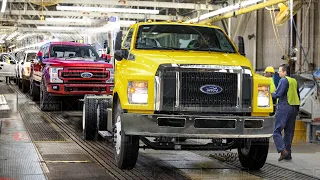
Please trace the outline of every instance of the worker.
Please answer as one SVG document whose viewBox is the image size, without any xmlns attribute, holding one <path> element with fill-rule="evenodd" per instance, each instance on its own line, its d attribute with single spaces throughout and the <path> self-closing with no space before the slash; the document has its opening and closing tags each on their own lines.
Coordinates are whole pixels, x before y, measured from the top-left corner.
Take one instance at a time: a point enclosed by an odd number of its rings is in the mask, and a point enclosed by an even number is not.
<svg viewBox="0 0 320 180">
<path fill-rule="evenodd" d="M 37 56 L 38 56 L 38 60 L 41 62 L 43 59 L 43 53 L 40 51 L 38 51 Z"/>
<path fill-rule="evenodd" d="M 264 74 L 265 72 L 265 77 L 270 78 L 271 83 L 270 88 L 270 93 L 273 93 L 275 91 L 276 87 L 274 82 L 273 77 L 275 73 L 275 71 L 273 67 L 271 66 L 269 66 L 265 69 Z"/>
<path fill-rule="evenodd" d="M 278 86 L 276 90 L 272 95 L 273 98 L 279 98 L 275 115 L 275 124 L 274 128 L 273 137 L 278 153 L 281 153 L 280 157 L 278 161 L 284 160 L 282 159 L 291 160 L 292 159 L 291 152 L 291 146 L 294 134 L 295 122 L 298 111 L 300 104 L 300 99 L 298 86 L 297 81 L 293 78 L 287 76 L 289 70 L 289 66 L 285 64 L 281 64 L 279 68 L 279 75 L 281 78 Z M 282 137 L 282 130 L 284 130 L 284 137 Z"/>
</svg>

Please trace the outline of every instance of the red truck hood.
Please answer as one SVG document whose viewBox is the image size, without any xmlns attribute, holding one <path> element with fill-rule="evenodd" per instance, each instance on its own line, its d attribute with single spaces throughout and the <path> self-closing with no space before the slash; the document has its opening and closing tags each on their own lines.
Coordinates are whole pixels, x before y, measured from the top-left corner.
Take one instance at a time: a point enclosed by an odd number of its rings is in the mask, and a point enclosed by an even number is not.
<svg viewBox="0 0 320 180">
<path fill-rule="evenodd" d="M 84 67 L 82 66 L 89 67 L 108 67 L 112 68 L 113 66 L 112 64 L 105 62 L 101 61 L 77 60 L 68 60 L 56 58 L 52 59 L 49 59 L 45 61 L 46 64 L 50 64 L 52 66 L 56 66 L 71 67 L 69 66 L 76 67 Z"/>
</svg>

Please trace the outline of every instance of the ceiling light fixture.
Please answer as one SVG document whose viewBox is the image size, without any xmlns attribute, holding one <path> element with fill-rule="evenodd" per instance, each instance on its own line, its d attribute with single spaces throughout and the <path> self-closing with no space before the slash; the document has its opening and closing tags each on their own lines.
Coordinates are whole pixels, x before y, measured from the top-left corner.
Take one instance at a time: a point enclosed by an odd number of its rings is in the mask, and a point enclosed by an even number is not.
<svg viewBox="0 0 320 180">
<path fill-rule="evenodd" d="M 232 11 L 239 9 L 242 7 L 249 6 L 247 5 L 252 5 L 259 2 L 264 1 L 262 0 L 249 0 L 247 1 L 243 1 L 243 2 L 228 6 L 209 13 L 204 14 L 202 15 L 198 18 L 194 18 L 190 20 L 186 21 L 187 23 L 192 22 L 197 22 L 211 17 L 215 16 Z"/>
<path fill-rule="evenodd" d="M 3 40 L 7 35 L 8 34 L 4 34 L 0 36 L 0 40 Z"/>
<path fill-rule="evenodd" d="M 90 19 L 81 19 L 65 18 L 46 18 L 45 20 L 49 22 L 67 22 L 82 23 L 92 23 L 92 20 Z"/>
<path fill-rule="evenodd" d="M 3 0 L 2 2 L 1 13 L 4 13 L 6 8 L 7 2 L 7 0 Z"/>
<path fill-rule="evenodd" d="M 23 40 L 23 39 L 29 37 L 38 35 L 35 33 L 27 33 L 29 34 L 25 34 L 21 35 L 18 37 L 17 38 L 18 41 Z"/>
<path fill-rule="evenodd" d="M 7 37 L 6 40 L 8 41 L 15 37 L 16 36 L 20 34 L 20 33 L 16 31 L 14 32 Z"/>
<path fill-rule="evenodd" d="M 44 30 L 50 30 L 65 31 L 71 31 L 80 30 L 84 28 L 83 26 L 83 28 L 79 27 L 66 27 L 50 26 L 37 26 L 37 29 Z"/>
<path fill-rule="evenodd" d="M 124 13 L 129 13 L 146 14 L 159 14 L 159 10 L 155 10 L 141 9 L 137 9 L 119 8 L 112 8 L 94 7 L 90 7 L 72 6 L 56 6 L 56 9 L 59 10 L 79 11 L 92 12 L 107 12 Z"/>
</svg>

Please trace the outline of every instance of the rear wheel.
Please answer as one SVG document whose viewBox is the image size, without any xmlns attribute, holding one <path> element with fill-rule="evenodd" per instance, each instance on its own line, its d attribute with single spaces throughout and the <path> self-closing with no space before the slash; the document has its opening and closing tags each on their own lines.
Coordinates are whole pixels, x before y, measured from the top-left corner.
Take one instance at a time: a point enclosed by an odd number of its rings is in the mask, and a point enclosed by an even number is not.
<svg viewBox="0 0 320 180">
<path fill-rule="evenodd" d="M 258 170 L 263 167 L 266 161 L 268 153 L 269 145 L 269 139 L 267 138 L 258 138 L 256 139 L 245 139 L 240 143 L 240 147 L 238 149 L 238 154 L 240 162 L 243 167 L 248 168 L 254 170 Z"/>
<path fill-rule="evenodd" d="M 37 86 L 36 86 L 34 81 L 32 79 L 30 82 L 30 94 L 32 98 L 33 101 L 38 101 L 40 97 L 40 88 Z"/>
<path fill-rule="evenodd" d="M 115 158 L 117 166 L 121 169 L 132 169 L 134 168 L 137 161 L 138 156 L 139 152 L 139 136 L 133 136 L 125 135 L 125 133 L 122 129 L 121 116 L 120 116 L 123 112 L 122 107 L 121 109 L 120 101 L 118 100 L 115 106 L 113 119 L 114 131 L 113 133 L 115 146 Z"/>
<path fill-rule="evenodd" d="M 111 105 L 112 101 L 108 100 L 102 100 L 101 102 L 100 100 L 99 107 L 99 131 L 107 131 L 107 125 L 108 115 L 108 111 L 107 109 L 111 107 Z"/>
<path fill-rule="evenodd" d="M 31 82 L 25 79 L 22 79 L 22 90 L 25 94 L 26 93 L 29 91 L 30 85 L 29 83 Z"/>
</svg>

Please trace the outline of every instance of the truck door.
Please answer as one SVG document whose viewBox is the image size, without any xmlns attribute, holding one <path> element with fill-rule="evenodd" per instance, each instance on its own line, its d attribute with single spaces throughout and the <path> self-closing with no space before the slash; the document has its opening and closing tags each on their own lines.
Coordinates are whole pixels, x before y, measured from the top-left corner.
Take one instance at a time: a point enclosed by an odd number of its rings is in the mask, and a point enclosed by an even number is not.
<svg viewBox="0 0 320 180">
<path fill-rule="evenodd" d="M 15 75 L 15 65 L 16 63 L 14 58 L 8 54 L 3 54 L 0 58 L 0 76 L 3 77 L 7 76 L 14 77 Z"/>
</svg>

